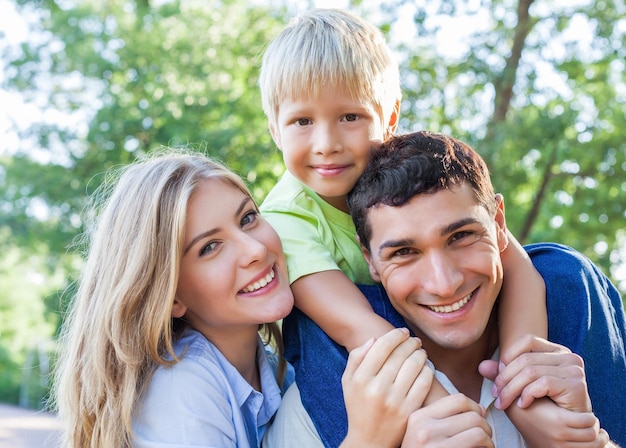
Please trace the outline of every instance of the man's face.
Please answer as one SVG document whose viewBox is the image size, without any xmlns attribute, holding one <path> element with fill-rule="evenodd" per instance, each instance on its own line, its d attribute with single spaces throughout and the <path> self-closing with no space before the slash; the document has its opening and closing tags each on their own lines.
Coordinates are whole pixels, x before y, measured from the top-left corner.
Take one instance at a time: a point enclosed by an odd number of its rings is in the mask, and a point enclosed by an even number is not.
<svg viewBox="0 0 626 448">
<path fill-rule="evenodd" d="M 485 331 L 496 299 L 501 288 L 503 273 L 500 252 L 506 247 L 507 241 L 503 205 L 499 199 L 496 215 L 492 217 L 487 210 L 476 202 L 469 186 L 464 185 L 435 193 L 418 195 L 401 207 L 379 205 L 368 210 L 368 221 L 372 231 L 369 253 L 365 253 L 373 278 L 382 282 L 393 305 L 422 340 L 430 356 L 442 350 L 455 350 L 470 347 L 479 340 Z"/>
</svg>

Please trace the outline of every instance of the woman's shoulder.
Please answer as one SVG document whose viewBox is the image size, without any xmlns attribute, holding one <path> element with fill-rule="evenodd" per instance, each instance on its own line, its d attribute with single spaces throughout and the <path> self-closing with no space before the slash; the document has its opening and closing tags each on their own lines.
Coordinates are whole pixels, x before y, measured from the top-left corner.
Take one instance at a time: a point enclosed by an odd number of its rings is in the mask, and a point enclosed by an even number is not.
<svg viewBox="0 0 626 448">
<path fill-rule="evenodd" d="M 187 388 L 187 386 L 195 387 L 199 383 L 221 382 L 223 370 L 219 352 L 215 346 L 200 333 L 194 330 L 186 330 L 184 334 L 174 342 L 174 351 L 178 360 L 169 365 L 160 365 L 155 372 L 152 381 L 165 382 L 162 386 Z"/>
</svg>

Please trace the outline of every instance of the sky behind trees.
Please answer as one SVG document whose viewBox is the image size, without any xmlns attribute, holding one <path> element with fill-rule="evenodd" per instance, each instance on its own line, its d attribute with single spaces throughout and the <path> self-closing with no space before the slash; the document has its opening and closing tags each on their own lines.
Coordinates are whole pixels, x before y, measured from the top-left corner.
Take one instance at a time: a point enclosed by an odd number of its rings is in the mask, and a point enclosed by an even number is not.
<svg viewBox="0 0 626 448">
<path fill-rule="evenodd" d="M 38 328 L 53 335 L 82 261 L 75 240 L 84 229 L 82 212 L 89 194 L 97 187 L 108 167 L 126 163 L 161 145 L 189 144 L 223 160 L 246 178 L 260 201 L 285 168 L 269 134 L 256 83 L 262 49 L 295 13 L 310 7 L 347 6 L 383 29 L 401 65 L 403 97 L 400 131 L 427 129 L 451 134 L 473 145 L 488 161 L 496 188 L 506 196 L 508 226 L 521 242 L 554 241 L 575 247 L 591 258 L 626 291 L 626 74 L 626 8 L 623 0 L 390 0 L 284 2 L 265 0 L 62 0 L 0 0 L 0 244 L 7 255 L 0 264 L 0 284 L 14 286 L 0 293 L 0 329 L 11 338 L 22 340 L 24 351 L 33 338 L 25 329 Z M 7 358 L 20 365 L 26 355 L 6 347 Z M 3 381 L 3 347 L 0 340 L 0 400 Z M 29 315 L 30 323 L 20 322 L 17 316 Z"/>
</svg>

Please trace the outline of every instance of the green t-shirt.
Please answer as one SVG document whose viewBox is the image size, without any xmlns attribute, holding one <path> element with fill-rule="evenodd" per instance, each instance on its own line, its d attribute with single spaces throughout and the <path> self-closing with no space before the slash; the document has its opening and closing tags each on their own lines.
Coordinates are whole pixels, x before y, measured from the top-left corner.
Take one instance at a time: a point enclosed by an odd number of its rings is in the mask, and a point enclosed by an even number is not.
<svg viewBox="0 0 626 448">
<path fill-rule="evenodd" d="M 356 238 L 356 231 L 350 215 L 330 205 L 312 190 L 304 185 L 288 172 L 285 173 L 263 202 L 260 208 L 265 219 L 274 227 L 281 239 L 286 256 L 291 284 L 300 277 L 310 274 L 331 270 L 340 270 L 356 284 L 374 284 Z"/>
</svg>

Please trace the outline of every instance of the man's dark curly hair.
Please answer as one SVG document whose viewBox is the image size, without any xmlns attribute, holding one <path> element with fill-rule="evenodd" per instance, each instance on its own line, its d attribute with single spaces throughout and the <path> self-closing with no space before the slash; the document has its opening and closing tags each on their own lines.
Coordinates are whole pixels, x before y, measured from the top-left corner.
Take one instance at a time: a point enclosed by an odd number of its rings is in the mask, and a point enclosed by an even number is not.
<svg viewBox="0 0 626 448">
<path fill-rule="evenodd" d="M 367 214 L 369 209 L 378 205 L 402 206 L 418 194 L 430 194 L 464 184 L 468 184 L 474 193 L 477 203 L 485 207 L 490 214 L 495 213 L 495 195 L 486 164 L 480 156 L 468 145 L 450 136 L 426 131 L 421 131 L 391 138 L 384 143 L 374 154 L 364 173 L 348 196 L 348 204 L 361 244 L 370 249 L 371 230 L 367 221 Z"/>
</svg>

